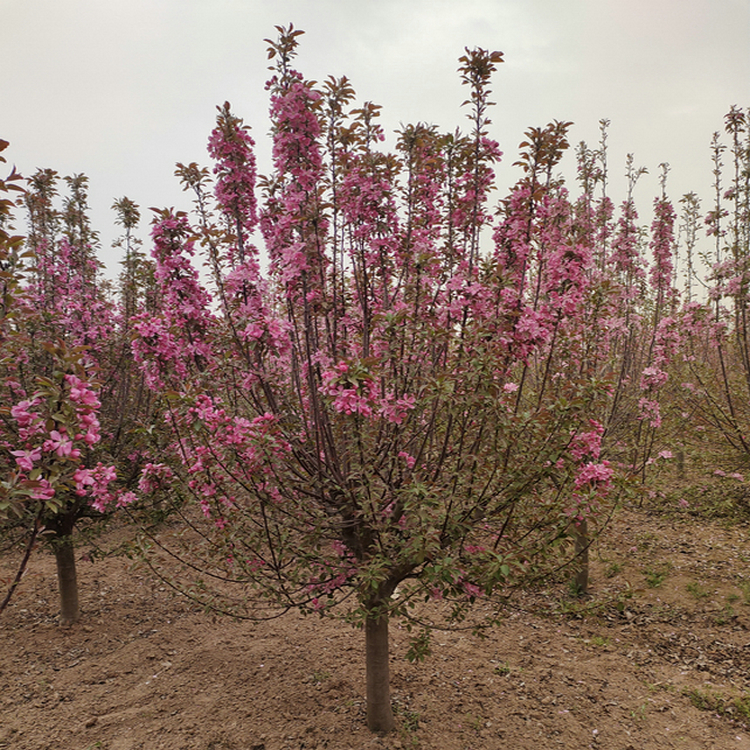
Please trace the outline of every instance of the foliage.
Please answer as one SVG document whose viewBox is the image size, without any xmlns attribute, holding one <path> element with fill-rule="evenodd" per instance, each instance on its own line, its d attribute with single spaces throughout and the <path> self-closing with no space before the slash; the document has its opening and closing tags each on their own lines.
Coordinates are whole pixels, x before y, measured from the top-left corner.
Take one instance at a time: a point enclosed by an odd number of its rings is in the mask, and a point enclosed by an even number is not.
<svg viewBox="0 0 750 750">
<path fill-rule="evenodd" d="M 549 175 L 565 147 L 566 122 L 529 134 L 527 173 L 504 203 L 489 254 L 480 254 L 480 232 L 491 220 L 487 205 L 499 149 L 486 133 L 487 83 L 500 54 L 468 49 L 459 71 L 471 90 L 472 135 L 444 136 L 421 123 L 401 129 L 397 155 L 375 149 L 382 137 L 374 104 L 345 110 L 354 94 L 347 82 L 330 79 L 320 90 L 292 67 L 298 33 L 289 28 L 269 48 L 276 65 L 270 82 L 274 173 L 260 182 L 264 200 L 256 214 L 253 144 L 241 120 L 224 104 L 208 144 L 216 161 L 213 200 L 208 169 L 178 164 L 178 175 L 196 197 L 197 227 L 182 212 L 160 211 L 153 227 L 155 278 L 160 288 L 155 312 L 136 316 L 134 351 L 151 388 L 166 395 L 164 424 L 173 432 L 170 449 L 144 471 L 143 486 L 179 478 L 202 511 L 179 507 L 190 530 L 181 537 L 185 550 L 170 549 L 170 568 L 180 558 L 193 583 L 172 581 L 212 608 L 258 618 L 292 607 L 326 614 L 343 603 L 346 618 L 380 632 L 391 615 L 411 616 L 419 600 L 447 600 L 449 620 L 462 621 L 475 600 L 535 578 L 558 566 L 574 524 L 599 512 L 612 482 L 615 468 L 600 456 L 603 427 L 592 415 L 605 412 L 612 384 L 586 356 L 602 320 L 580 325 L 597 284 L 591 279 L 592 248 L 572 241 L 577 220 L 565 192 Z M 204 250 L 213 276 L 213 291 L 204 285 L 191 257 Z M 249 239 L 258 226 L 269 254 L 269 272 L 262 273 L 259 252 Z M 428 628 L 415 639 L 415 658 L 426 653 Z M 369 721 L 371 728 L 389 728 L 392 715 Z"/>
<path fill-rule="evenodd" d="M 29 189 L 22 192 L 30 223 L 28 238 L 4 237 L 4 268 L 7 292 L 0 363 L 4 396 L 0 409 L 0 427 L 4 473 L 0 486 L 0 521 L 7 530 L 28 536 L 27 548 L 17 581 L 37 538 L 49 541 L 58 561 L 63 624 L 71 624 L 79 617 L 72 534 L 77 523 L 83 519 L 100 520 L 105 512 L 132 502 L 134 494 L 115 486 L 116 470 L 111 458 L 116 452 L 111 432 L 102 430 L 102 399 L 111 393 L 99 380 L 113 362 L 118 345 L 116 316 L 99 276 L 93 245 L 97 240 L 87 218 L 86 177 L 80 174 L 66 179 L 70 192 L 59 212 L 54 206 L 58 175 L 52 170 L 39 170 L 28 180 Z M 5 215 L 9 217 L 14 204 L 5 201 Z"/>
</svg>

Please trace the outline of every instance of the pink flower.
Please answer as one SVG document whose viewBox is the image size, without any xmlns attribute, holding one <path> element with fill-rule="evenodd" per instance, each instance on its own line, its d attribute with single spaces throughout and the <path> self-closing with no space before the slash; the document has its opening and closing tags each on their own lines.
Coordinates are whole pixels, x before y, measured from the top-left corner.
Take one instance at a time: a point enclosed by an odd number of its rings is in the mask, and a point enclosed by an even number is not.
<svg viewBox="0 0 750 750">
<path fill-rule="evenodd" d="M 413 468 L 416 462 L 416 458 L 404 451 L 400 451 L 398 454 L 398 457 L 403 459 L 406 463 L 409 468 Z"/>
<path fill-rule="evenodd" d="M 640 411 L 638 418 L 640 420 L 648 420 L 650 426 L 654 428 L 659 428 L 661 424 L 660 406 L 658 401 L 642 398 L 640 398 L 638 404 Z"/>
<path fill-rule="evenodd" d="M 139 482 L 139 488 L 141 492 L 150 493 L 156 490 L 165 483 L 168 483 L 174 476 L 172 470 L 164 464 L 160 463 L 156 464 L 149 462 L 143 468 Z"/>
<path fill-rule="evenodd" d="M 467 595 L 477 598 L 482 597 L 484 593 L 482 589 L 475 585 L 467 582 L 463 582 L 462 586 Z"/>
<path fill-rule="evenodd" d="M 38 415 L 30 414 L 28 410 L 33 406 L 32 402 L 28 400 L 24 400 L 11 407 L 11 414 L 20 427 L 26 427 L 30 425 L 32 421 Z"/>
<path fill-rule="evenodd" d="M 643 370 L 640 383 L 641 390 L 654 390 L 659 388 L 667 382 L 668 378 L 668 374 L 654 365 Z"/>
<path fill-rule="evenodd" d="M 48 500 L 55 496 L 55 490 L 47 479 L 40 479 L 32 491 L 31 496 L 33 499 L 44 500 Z"/>
<path fill-rule="evenodd" d="M 402 424 L 407 416 L 407 411 L 415 409 L 416 399 L 413 395 L 407 395 L 398 399 L 394 399 L 390 393 L 389 397 L 381 400 L 381 405 L 380 412 L 385 419 L 394 424 Z"/>
<path fill-rule="evenodd" d="M 70 396 L 71 400 L 84 406 L 93 409 L 98 409 L 101 405 L 99 400 L 94 392 L 89 385 L 77 377 L 69 374 L 64 377 L 71 387 L 70 392 Z"/>
<path fill-rule="evenodd" d="M 76 483 L 76 494 L 81 495 L 85 495 L 88 487 L 95 484 L 95 479 L 90 470 L 85 468 L 79 468 L 74 473 L 73 478 Z"/>
<path fill-rule="evenodd" d="M 571 455 L 576 461 L 580 460 L 585 456 L 590 456 L 591 458 L 598 459 L 601 452 L 601 442 L 605 427 L 595 420 L 590 420 L 590 424 L 593 428 L 590 432 L 586 432 L 575 436 L 571 446 Z"/>
<path fill-rule="evenodd" d="M 604 461 L 596 464 L 591 462 L 582 467 L 575 480 L 575 486 L 579 488 L 587 484 L 596 484 L 601 483 L 605 485 L 609 483 L 614 473 L 608 461 Z"/>
<path fill-rule="evenodd" d="M 65 432 L 61 432 L 57 430 L 53 430 L 49 432 L 50 439 L 44 442 L 43 447 L 44 451 L 54 451 L 57 456 L 61 458 L 67 457 L 72 459 L 76 459 L 80 457 L 81 453 L 79 449 L 75 448 L 73 443 L 69 437 Z"/>
<path fill-rule="evenodd" d="M 41 448 L 37 448 L 32 450 L 23 450 L 11 451 L 11 454 L 16 457 L 16 462 L 21 469 L 25 471 L 32 471 L 34 462 L 38 461 L 41 457 Z"/>
</svg>

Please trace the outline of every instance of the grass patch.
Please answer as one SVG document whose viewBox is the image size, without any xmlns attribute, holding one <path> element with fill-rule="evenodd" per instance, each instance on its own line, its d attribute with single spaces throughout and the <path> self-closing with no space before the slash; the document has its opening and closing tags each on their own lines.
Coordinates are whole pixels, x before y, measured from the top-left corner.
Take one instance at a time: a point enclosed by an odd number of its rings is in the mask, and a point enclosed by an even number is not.
<svg viewBox="0 0 750 750">
<path fill-rule="evenodd" d="M 644 574 L 648 588 L 657 588 L 661 586 L 671 569 L 671 563 L 666 563 L 656 566 L 650 566 L 644 570 Z"/>
<path fill-rule="evenodd" d="M 750 486 L 743 482 L 728 478 L 716 478 L 709 483 L 698 485 L 688 488 L 684 494 L 689 503 L 689 509 L 704 518 L 720 519 L 732 522 L 747 522 L 750 518 Z"/>
<path fill-rule="evenodd" d="M 701 710 L 707 711 L 733 719 L 738 719 L 744 722 L 750 721 L 750 693 L 737 696 L 727 696 L 711 691 L 696 689 L 686 689 L 684 693 L 693 706 Z"/>
<path fill-rule="evenodd" d="M 507 662 L 501 662 L 493 669 L 494 673 L 503 676 L 505 676 L 511 673 L 512 669 Z"/>
<path fill-rule="evenodd" d="M 467 713 L 465 720 L 467 726 L 472 730 L 477 733 L 481 731 L 485 724 L 486 720 L 482 717 L 471 713 Z"/>
<path fill-rule="evenodd" d="M 686 587 L 687 591 L 697 600 L 709 597 L 710 595 L 710 591 L 702 587 L 699 583 L 695 582 L 689 582 Z"/>
<path fill-rule="evenodd" d="M 716 625 L 721 626 L 728 624 L 737 615 L 731 604 L 726 604 L 723 609 L 718 612 L 713 618 Z"/>
<path fill-rule="evenodd" d="M 613 562 L 607 566 L 604 572 L 604 576 L 609 579 L 614 577 L 618 575 L 623 569 L 623 565 L 619 563 Z"/>
</svg>

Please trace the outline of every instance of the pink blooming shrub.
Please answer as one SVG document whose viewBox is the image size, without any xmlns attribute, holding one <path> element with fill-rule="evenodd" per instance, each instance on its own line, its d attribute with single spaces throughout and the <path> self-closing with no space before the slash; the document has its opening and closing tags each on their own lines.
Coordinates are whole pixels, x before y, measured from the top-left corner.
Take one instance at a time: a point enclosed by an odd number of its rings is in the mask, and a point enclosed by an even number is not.
<svg viewBox="0 0 750 750">
<path fill-rule="evenodd" d="M 116 472 L 114 466 L 98 463 L 94 469 L 87 468 L 87 460 L 93 446 L 101 441 L 98 413 L 101 405 L 94 386 L 83 376 L 67 373 L 57 382 L 51 380 L 41 383 L 35 393 L 12 406 L 9 411 L 15 427 L 19 448 L 8 452 L 15 458 L 16 469 L 7 480 L 4 491 L 6 501 L 20 503 L 27 493 L 34 500 L 41 500 L 53 511 L 62 509 L 70 500 L 69 494 L 85 499 L 96 510 L 103 512 L 109 508 L 131 503 L 135 495 L 115 490 Z"/>
<path fill-rule="evenodd" d="M 112 456 L 117 450 L 115 434 L 122 436 L 129 432 L 124 402 L 115 410 L 110 397 L 107 410 L 102 407 L 102 396 L 128 393 L 121 385 L 129 358 L 120 336 L 122 319 L 99 276 L 100 265 L 93 250 L 98 240 L 88 221 L 87 179 L 83 174 L 64 178 L 68 191 L 60 210 L 56 206 L 58 176 L 53 170 L 39 170 L 26 180 L 27 187 L 17 205 L 24 204 L 28 212 L 28 236 L 23 238 L 0 231 L 0 263 L 4 267 L 0 373 L 6 394 L 0 405 L 0 457 L 4 462 L 4 480 L 0 484 L 0 523 L 7 523 L 26 536 L 27 552 L 16 580 L 20 581 L 23 568 L 36 541 L 49 542 L 56 559 L 60 594 L 60 623 L 69 626 L 79 618 L 73 536 L 76 524 L 85 517 L 95 525 L 95 510 L 104 511 L 135 499 L 115 486 Z M 0 201 L 0 227 L 11 228 L 6 219 L 14 202 Z M 117 414 L 116 433 L 109 429 L 113 412 Z M 105 392 L 94 381 L 100 378 L 108 383 Z M 6 182 L 0 180 L 0 192 L 6 191 Z"/>
<path fill-rule="evenodd" d="M 569 524 L 564 503 L 576 493 L 605 498 L 610 476 L 601 455 L 604 427 L 583 408 L 569 409 L 566 403 L 590 404 L 610 397 L 611 385 L 589 378 L 580 361 L 589 344 L 577 326 L 593 296 L 591 247 L 568 241 L 576 219 L 566 192 L 543 182 L 566 146 L 562 122 L 535 133 L 528 150 L 545 154 L 503 204 L 489 256 L 482 258 L 478 234 L 493 221 L 488 201 L 499 147 L 486 135 L 486 77 L 494 64 L 480 50 L 463 60 L 474 111 L 471 136 L 445 136 L 429 126 L 405 126 L 399 134 L 396 157 L 376 149 L 382 138 L 374 104 L 344 111 L 353 94 L 344 83 L 330 80 L 320 90 L 289 66 L 288 49 L 272 47 L 280 65 L 270 83 L 274 174 L 262 180 L 263 198 L 256 207 L 251 142 L 241 121 L 224 105 L 208 145 L 215 162 L 215 204 L 233 231 L 222 233 L 213 225 L 206 189 L 183 168 L 183 180 L 196 187 L 196 229 L 183 214 L 161 213 L 153 229 L 157 291 L 153 314 L 136 317 L 133 349 L 151 388 L 169 392 L 163 423 L 171 430 L 168 458 L 151 460 L 141 475 L 141 488 L 149 492 L 160 487 L 162 466 L 170 466 L 209 523 L 218 566 L 231 559 L 233 579 L 241 575 L 273 600 L 283 578 L 291 605 L 326 610 L 357 589 L 362 615 L 389 604 L 391 588 L 408 576 L 407 588 L 472 598 L 506 581 L 512 560 L 545 554 L 547 532 L 532 531 L 518 549 L 510 536 L 492 565 L 479 538 L 504 524 L 509 507 L 534 530 Z M 255 212 L 271 265 L 263 274 L 251 238 Z M 191 259 L 202 247 L 214 276 L 212 287 L 201 285 Z M 252 553 L 252 568 L 226 546 L 234 534 Z M 451 567 L 456 548 L 462 565 L 460 577 Z M 346 549 L 346 563 L 332 551 Z M 467 519 L 486 519 L 482 529 Z"/>
<path fill-rule="evenodd" d="M 500 151 L 487 132 L 488 82 L 501 54 L 468 49 L 459 69 L 469 92 L 471 134 L 447 136 L 428 126 L 405 126 L 398 135 L 397 154 L 384 153 L 377 105 L 350 106 L 354 94 L 343 79 L 317 86 L 292 68 L 297 32 L 282 29 L 268 51 L 277 66 L 270 83 L 274 172 L 261 180 L 262 199 L 255 204 L 251 141 L 226 104 L 208 144 L 217 178 L 211 203 L 206 171 L 182 167 L 181 175 L 197 196 L 195 227 L 180 213 L 161 212 L 152 230 L 156 288 L 151 311 L 135 318 L 133 350 L 150 387 L 163 395 L 164 451 L 142 471 L 140 486 L 149 493 L 166 481 L 165 466 L 200 511 L 190 517 L 202 542 L 201 557 L 215 575 L 243 586 L 238 600 L 205 589 L 210 604 L 247 614 L 269 606 L 328 612 L 339 605 L 382 646 L 389 616 L 405 615 L 416 596 L 444 597 L 456 603 L 448 618 L 462 619 L 475 599 L 559 563 L 557 541 L 585 516 L 598 512 L 613 484 L 615 469 L 604 455 L 604 414 L 614 389 L 591 351 L 617 326 L 607 306 L 596 319 L 587 312 L 606 286 L 595 274 L 591 244 L 575 240 L 578 219 L 565 190 L 551 175 L 566 146 L 566 122 L 531 131 L 523 147 L 524 177 L 500 206 L 495 228 L 489 198 Z M 266 270 L 252 242 L 255 212 L 269 262 Z M 203 285 L 192 258 L 203 251 L 212 280 Z M 388 711 L 370 726 L 389 729 Z M 493 234 L 490 248 L 481 247 L 483 229 Z"/>
</svg>

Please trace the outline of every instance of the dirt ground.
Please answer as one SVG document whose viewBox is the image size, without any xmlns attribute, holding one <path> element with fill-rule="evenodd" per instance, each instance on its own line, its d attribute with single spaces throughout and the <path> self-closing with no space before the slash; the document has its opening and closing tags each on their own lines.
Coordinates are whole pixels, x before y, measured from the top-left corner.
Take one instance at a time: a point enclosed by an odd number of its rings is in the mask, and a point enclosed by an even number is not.
<svg viewBox="0 0 750 750">
<path fill-rule="evenodd" d="M 56 584 L 52 557 L 38 553 L 11 605 L 0 618 L 0 749 L 5 750 L 244 750 L 398 748 L 449 750 L 580 748 L 635 750 L 750 748 L 750 551 L 748 526 L 708 523 L 687 514 L 658 515 L 632 510 L 620 512 L 592 554 L 592 597 L 582 602 L 571 597 L 562 583 L 519 598 L 500 626 L 483 640 L 458 632 L 436 634 L 433 653 L 421 665 L 406 662 L 407 632 L 392 624 L 392 688 L 399 729 L 385 738 L 368 733 L 364 725 L 364 635 L 342 624 L 294 614 L 263 624 L 229 621 L 201 613 L 117 556 L 90 562 L 82 548 L 79 572 L 83 618 L 79 625 L 65 631 L 56 624 Z M 17 557 L 0 558 L 0 579 L 11 577 Z"/>
</svg>

